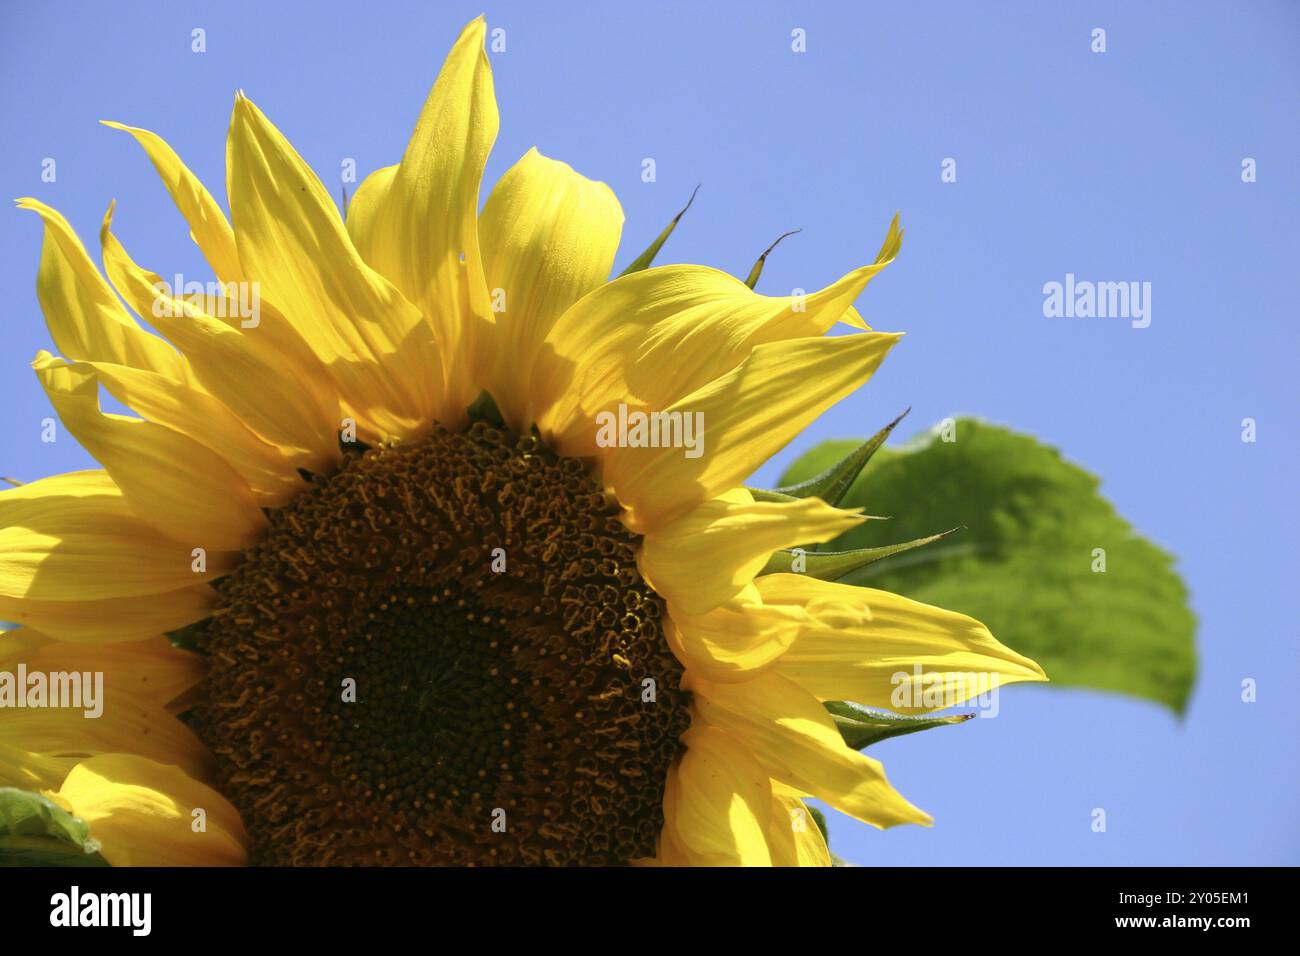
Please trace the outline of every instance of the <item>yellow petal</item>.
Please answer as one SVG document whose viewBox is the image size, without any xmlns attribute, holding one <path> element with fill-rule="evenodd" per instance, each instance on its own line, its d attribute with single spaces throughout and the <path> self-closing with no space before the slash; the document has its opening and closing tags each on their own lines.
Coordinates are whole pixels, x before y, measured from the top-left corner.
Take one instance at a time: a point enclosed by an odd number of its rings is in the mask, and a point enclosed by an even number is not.
<svg viewBox="0 0 1300 956">
<path fill-rule="evenodd" d="M 175 630 L 210 616 L 217 603 L 215 592 L 206 583 L 139 596 L 62 600 L 38 600 L 26 597 L 17 599 L 0 594 L 0 615 L 25 627 L 35 628 L 62 641 L 94 644 L 137 641 Z"/>
<path fill-rule="evenodd" d="M 893 259 L 888 238 L 880 259 L 807 296 L 768 297 L 756 294 L 736 278 L 715 269 L 692 265 L 663 266 L 619 278 L 578 302 L 553 325 L 532 382 L 530 416 L 561 454 L 581 457 L 597 454 L 592 423 L 597 414 L 621 403 L 660 411 L 732 369 L 760 344 L 821 335 L 851 312 L 851 303 L 873 277 Z"/>
<path fill-rule="evenodd" d="M 687 853 L 679 846 L 673 834 L 671 825 L 666 822 L 661 832 L 657 853 L 651 865 L 659 867 L 687 867 L 691 865 L 691 860 Z M 665 788 L 666 802 L 668 793 L 675 792 L 676 785 L 671 770 Z M 4 767 L 0 763 L 0 770 Z"/>
<path fill-rule="evenodd" d="M 665 638 L 676 655 L 690 671 L 713 682 L 740 682 L 769 667 L 786 652 L 803 631 L 814 625 L 826 628 L 858 626 L 871 615 L 862 603 L 845 603 L 842 586 L 791 574 L 763 574 L 728 602 L 702 614 L 690 615 L 672 606 L 664 624 Z"/>
<path fill-rule="evenodd" d="M 0 634 L 0 670 L 14 672 L 19 663 L 23 663 L 29 672 L 82 672 L 103 673 L 106 692 L 110 697 L 120 690 L 151 705 L 178 711 L 171 705 L 202 681 L 207 669 L 206 659 L 198 654 L 177 648 L 164 636 L 131 642 L 95 645 L 59 641 L 25 627 Z"/>
<path fill-rule="evenodd" d="M 219 204 L 164 140 L 152 132 L 110 121 L 101 121 L 105 126 L 130 133 L 143 149 L 158 173 L 178 209 L 189 225 L 192 237 L 215 274 L 223 282 L 236 282 L 242 278 L 233 232 Z"/>
<path fill-rule="evenodd" d="M 673 607 L 664 623 L 665 638 L 678 658 L 689 669 L 710 681 L 733 682 L 746 680 L 774 663 L 793 643 L 804 628 L 813 623 L 810 603 L 786 601 L 781 594 L 769 594 L 768 584 L 775 575 L 763 575 L 726 603 L 702 614 L 691 615 Z"/>
<path fill-rule="evenodd" d="M 861 516 L 829 506 L 816 497 L 787 502 L 756 501 L 742 487 L 725 496 L 701 503 L 681 517 L 660 525 L 645 536 L 638 559 L 639 569 L 650 585 L 674 608 L 691 615 L 703 614 L 731 599 L 752 581 L 775 549 L 799 544 L 827 541 L 860 524 Z"/>
<path fill-rule="evenodd" d="M 27 790 L 37 790 L 57 787 L 72 768 L 83 758 L 76 756 L 58 757 L 35 753 L 22 746 L 14 746 L 0 741 L 0 787 L 14 787 Z"/>
<path fill-rule="evenodd" d="M 769 830 L 773 857 L 773 865 L 795 867 L 831 867 L 831 857 L 824 838 L 811 813 L 800 798 L 774 793 L 772 804 L 772 819 Z"/>
<path fill-rule="evenodd" d="M 264 302 L 258 327 L 246 330 L 205 314 L 197 305 L 169 295 L 165 283 L 158 275 L 138 267 L 111 232 L 111 207 L 101 231 L 106 270 L 120 294 L 187 355 L 194 378 L 260 437 L 277 446 L 292 463 L 312 471 L 328 470 L 339 458 L 338 434 L 341 418 L 337 393 L 325 368 L 296 333 Z"/>
<path fill-rule="evenodd" d="M 862 333 L 839 337 L 798 339 L 758 346 L 741 365 L 666 409 L 667 415 L 693 416 L 699 441 L 696 457 L 688 457 L 683 447 L 605 447 L 604 479 L 625 509 L 624 519 L 631 529 L 643 534 L 689 511 L 695 505 L 736 486 L 799 433 L 825 409 L 867 381 L 900 335 L 879 333 Z"/>
<path fill-rule="evenodd" d="M 99 411 L 98 382 L 92 367 L 83 363 L 69 363 L 41 351 L 32 366 L 65 426 L 104 467 L 136 514 L 168 536 L 209 551 L 237 551 L 258 539 L 268 523 L 246 483 L 223 459 L 194 440 L 163 425 Z"/>
<path fill-rule="evenodd" d="M 22 622 L 24 601 L 67 603 L 119 598 L 148 598 L 193 586 L 223 574 L 233 566 L 233 556 L 220 552 L 208 554 L 206 570 L 194 571 L 192 545 L 167 538 L 136 516 L 115 484 L 103 471 L 84 471 L 48 477 L 0 493 L 0 618 Z M 49 627 L 32 622 L 33 626 L 53 634 Z"/>
<path fill-rule="evenodd" d="M 1039 665 L 998 642 L 983 624 L 968 616 L 917 602 L 886 591 L 818 582 L 817 595 L 834 589 L 847 609 L 869 608 L 869 617 L 852 624 L 842 621 L 833 627 L 823 620 L 806 626 L 772 670 L 795 681 L 821 699 L 844 699 L 906 713 L 924 712 L 953 706 L 1005 684 L 1048 679 Z M 781 600 L 796 602 L 809 593 L 806 580 L 797 575 L 776 575 L 784 582 Z"/>
<path fill-rule="evenodd" d="M 444 423 L 454 428 L 464 421 L 464 410 L 476 397 L 489 361 L 486 338 L 492 319 L 479 245 L 477 224 L 480 184 L 487 157 L 497 133 L 499 122 L 490 67 L 482 44 L 486 28 L 481 16 L 466 26 L 450 52 L 422 110 L 401 161 L 386 189 L 379 188 L 364 216 L 368 226 L 353 231 L 362 257 L 395 285 L 431 322 L 443 365 Z"/>
<path fill-rule="evenodd" d="M 247 860 L 248 838 L 237 811 L 223 796 L 177 768 L 129 754 L 109 754 L 88 759 L 75 766 L 53 798 L 90 826 L 91 836 L 101 844 L 100 854 L 113 866 L 243 865 Z M 195 810 L 202 810 L 203 827 L 198 827 Z"/>
<path fill-rule="evenodd" d="M 742 739 L 771 778 L 811 795 L 864 822 L 882 828 L 902 823 L 930 823 L 930 817 L 909 803 L 890 786 L 880 763 L 847 747 L 820 701 L 792 681 L 769 670 L 741 683 L 712 683 L 687 672 L 685 686 L 693 692 L 693 702 L 701 719 Z"/>
<path fill-rule="evenodd" d="M 665 826 L 672 829 L 672 843 L 683 855 L 683 864 L 698 866 L 766 866 L 771 864 L 768 836 L 772 796 L 768 776 L 741 742 L 715 728 L 695 726 L 682 737 L 687 749 L 679 764 L 670 769 L 665 794 Z"/>
<path fill-rule="evenodd" d="M 619 243 L 623 221 L 621 206 L 609 186 L 585 178 L 563 163 L 547 158 L 532 148 L 495 184 L 479 220 L 479 231 L 485 274 L 495 316 L 494 359 L 487 385 L 508 425 L 521 433 L 526 431 L 532 365 L 554 323 L 569 306 L 607 280 Z"/>
<path fill-rule="evenodd" d="M 69 224 L 58 212 L 34 199 L 20 199 L 17 206 L 37 212 L 44 222 L 44 236 L 37 282 L 38 298 L 55 344 L 64 355 L 77 360 L 103 361 L 155 371 L 179 382 L 187 376 L 183 359 L 164 341 L 141 328 L 121 305 L 95 267 Z"/>
<path fill-rule="evenodd" d="M 187 725 L 161 707 L 136 698 L 127 692 L 105 687 L 102 714 L 94 718 L 85 716 L 84 708 L 52 707 L 48 706 L 7 709 L 5 719 L 0 722 L 0 742 L 11 747 L 20 747 L 48 757 L 89 756 L 108 753 L 129 752 L 183 767 L 187 772 L 202 775 L 213 769 L 212 757 L 200 740 Z"/>
<path fill-rule="evenodd" d="M 896 214 L 891 222 L 889 229 L 875 260 L 875 265 L 882 269 L 895 259 L 901 248 L 903 232 L 899 224 L 900 215 Z M 839 317 L 841 322 L 855 328 L 866 330 L 871 330 L 856 309 L 851 306 Z"/>
<path fill-rule="evenodd" d="M 242 95 L 236 98 L 230 129 L 231 207 L 240 260 L 248 279 L 258 281 L 261 296 L 292 324 L 328 369 L 347 405 L 359 415 L 358 427 L 386 435 L 405 436 L 425 429 L 437 411 L 436 353 L 430 328 L 420 313 L 390 283 L 363 262 L 352 245 L 327 191 L 305 162 L 252 102 Z"/>
<path fill-rule="evenodd" d="M 758 581 L 765 600 L 784 605 L 796 605 L 804 609 L 809 616 L 825 628 L 842 628 L 857 627 L 871 620 L 871 611 L 866 603 L 846 594 L 846 590 L 856 592 L 862 590 L 833 582 L 819 580 L 800 573 L 778 573 L 764 574 Z"/>
<path fill-rule="evenodd" d="M 257 436 L 225 404 L 205 390 L 186 384 L 176 383 L 153 372 L 105 363 L 86 363 L 100 382 L 114 397 L 146 419 L 189 437 L 213 452 L 229 464 L 250 487 L 261 507 L 279 507 L 289 502 L 306 488 L 293 462 L 282 450 Z"/>
<path fill-rule="evenodd" d="M 387 201 L 386 197 L 398 168 L 397 163 L 376 170 L 367 176 L 348 200 L 346 212 L 346 227 L 355 248 L 364 255 L 364 251 L 372 247 L 374 229 L 381 227 L 383 211 Z M 382 263 L 370 261 L 370 265 L 391 281 L 396 281 L 394 275 L 385 272 Z"/>
</svg>

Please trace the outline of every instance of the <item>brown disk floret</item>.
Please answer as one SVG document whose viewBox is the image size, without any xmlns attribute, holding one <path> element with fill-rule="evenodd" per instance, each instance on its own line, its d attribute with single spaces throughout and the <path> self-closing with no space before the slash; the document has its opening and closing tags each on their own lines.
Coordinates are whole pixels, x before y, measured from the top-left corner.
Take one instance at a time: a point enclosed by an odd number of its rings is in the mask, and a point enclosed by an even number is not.
<svg viewBox="0 0 1300 956">
<path fill-rule="evenodd" d="M 580 461 L 554 457 L 536 441 L 476 422 L 463 434 L 437 429 L 427 440 L 350 455 L 336 473 L 315 477 L 309 491 L 271 515 L 269 532 L 217 586 L 222 604 L 199 643 L 212 662 L 203 700 L 191 714 L 193 724 L 218 757 L 218 788 L 239 810 L 251 837 L 254 864 L 615 864 L 653 855 L 661 826 L 664 782 L 689 721 L 689 694 L 679 688 L 683 670 L 662 639 L 663 601 L 642 581 L 634 563 L 638 537 L 626 530 Z"/>
</svg>

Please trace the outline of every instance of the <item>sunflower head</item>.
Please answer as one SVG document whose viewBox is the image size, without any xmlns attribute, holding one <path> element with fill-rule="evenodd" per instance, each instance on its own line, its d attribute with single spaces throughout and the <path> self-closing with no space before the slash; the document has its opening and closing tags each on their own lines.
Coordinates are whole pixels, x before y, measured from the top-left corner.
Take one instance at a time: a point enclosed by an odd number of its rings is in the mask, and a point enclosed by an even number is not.
<svg viewBox="0 0 1300 956">
<path fill-rule="evenodd" d="M 867 381 L 900 336 L 867 329 L 852 302 L 900 248 L 895 220 L 876 259 L 809 296 L 765 297 L 734 277 L 704 266 L 635 267 L 609 282 L 623 220 L 610 189 L 531 149 L 493 187 L 480 213 L 478 188 L 499 121 L 479 18 L 456 40 L 399 162 L 367 177 L 340 218 L 326 188 L 251 100 L 237 95 L 228 134 L 228 214 L 159 136 L 121 124 L 152 160 L 214 274 L 211 282 L 178 289 L 134 261 L 103 219 L 103 276 L 63 217 L 34 199 L 19 200 L 45 223 L 37 290 L 56 352 L 39 351 L 33 366 L 63 424 L 103 466 L 0 491 L 0 616 L 21 625 L 0 638 L 0 666 L 33 674 L 103 673 L 107 705 L 97 721 L 54 706 L 0 714 L 0 785 L 36 790 L 84 823 L 109 863 L 426 864 L 827 864 L 830 854 L 803 801 L 811 796 L 877 827 L 929 820 L 890 786 L 879 763 L 847 745 L 825 703 L 845 700 L 915 713 L 950 705 L 1003 682 L 1044 679 L 1041 671 L 966 616 L 771 564 L 774 552 L 829 541 L 867 519 L 803 490 L 754 494 L 742 482 L 825 409 Z M 898 701 L 899 679 L 945 692 Z M 101 386 L 135 414 L 101 411 Z"/>
</svg>

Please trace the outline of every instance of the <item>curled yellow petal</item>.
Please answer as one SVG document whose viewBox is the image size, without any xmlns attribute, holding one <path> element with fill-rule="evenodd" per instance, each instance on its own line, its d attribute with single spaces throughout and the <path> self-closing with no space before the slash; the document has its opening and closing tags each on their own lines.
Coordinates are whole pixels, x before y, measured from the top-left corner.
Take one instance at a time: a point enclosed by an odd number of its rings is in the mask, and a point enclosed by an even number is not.
<svg viewBox="0 0 1300 956">
<path fill-rule="evenodd" d="M 725 682 L 744 680 L 770 665 L 787 650 L 810 619 L 803 607 L 766 603 L 761 590 L 762 578 L 757 583 L 746 586 L 734 598 L 702 614 L 692 615 L 673 608 L 664 623 L 664 636 L 674 653 L 687 668 L 709 680 Z"/>
<path fill-rule="evenodd" d="M 178 209 L 189 225 L 191 236 L 218 278 L 223 282 L 235 282 L 242 278 L 233 231 L 220 205 L 164 139 L 150 131 L 111 121 L 101 121 L 105 126 L 129 133 L 143 149 L 158 173 Z"/>
<path fill-rule="evenodd" d="M 17 206 L 36 212 L 43 220 L 45 231 L 37 282 L 38 298 L 54 341 L 61 353 L 76 360 L 102 361 L 155 371 L 175 380 L 184 380 L 187 374 L 183 359 L 163 340 L 141 328 L 123 307 L 99 273 L 66 219 L 53 209 L 34 199 L 20 199 Z"/>
</svg>

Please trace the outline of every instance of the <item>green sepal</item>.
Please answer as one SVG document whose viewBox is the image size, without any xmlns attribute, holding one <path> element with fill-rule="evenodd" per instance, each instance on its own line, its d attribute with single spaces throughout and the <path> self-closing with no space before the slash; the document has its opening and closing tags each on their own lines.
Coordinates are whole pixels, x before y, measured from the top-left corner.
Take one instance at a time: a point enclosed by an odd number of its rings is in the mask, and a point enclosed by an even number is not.
<svg viewBox="0 0 1300 956">
<path fill-rule="evenodd" d="M 748 488 L 748 490 L 756 501 L 786 502 L 800 500 L 794 496 L 768 489 L 752 488 Z"/>
<path fill-rule="evenodd" d="M 778 237 L 758 258 L 745 280 L 745 284 L 749 289 L 754 289 L 763 269 L 768 256 L 783 239 L 800 232 L 802 229 L 796 229 L 787 232 Z"/>
<path fill-rule="evenodd" d="M 976 715 L 969 713 L 939 717 L 900 715 L 874 709 L 849 701 L 826 701 L 824 704 L 846 744 L 857 751 L 887 738 L 913 733 L 935 727 L 962 723 Z"/>
<path fill-rule="evenodd" d="M 199 650 L 202 640 L 205 636 L 212 619 L 207 618 L 184 626 L 180 628 L 166 633 L 173 646 L 183 650 L 195 652 Z"/>
<path fill-rule="evenodd" d="M 99 852 L 88 854 L 82 849 L 58 839 L 49 837 L 0 837 L 0 868 L 17 867 L 108 867 L 108 863 Z"/>
<path fill-rule="evenodd" d="M 484 389 L 468 407 L 467 411 L 470 421 L 482 421 L 495 427 L 504 427 L 504 419 L 493 397 Z"/>
<path fill-rule="evenodd" d="M 910 407 L 873 436 L 831 467 L 809 479 L 798 483 L 770 490 L 764 494 L 784 496 L 780 498 L 766 498 L 762 500 L 785 500 L 818 497 L 832 506 L 839 506 L 860 473 L 898 424 L 909 413 Z M 757 499 L 760 492 L 750 489 Z"/>
<path fill-rule="evenodd" d="M 793 566 L 796 556 L 793 549 L 782 549 L 773 553 L 759 574 L 784 573 L 799 573 L 818 580 L 836 581 L 851 573 L 876 561 L 926 545 L 945 537 L 959 529 L 950 530 L 896 544 L 845 551 L 804 551 L 805 568 L 801 571 L 794 571 Z"/>
<path fill-rule="evenodd" d="M 108 866 L 99 852 L 100 844 L 91 835 L 88 825 L 39 793 L 5 786 L 0 791 L 0 866 Z"/>
<path fill-rule="evenodd" d="M 662 247 L 692 204 L 700 186 L 697 185 L 686 205 L 682 209 L 662 231 L 650 245 L 619 274 L 620 278 L 627 275 L 644 270 L 650 266 Z"/>
</svg>

